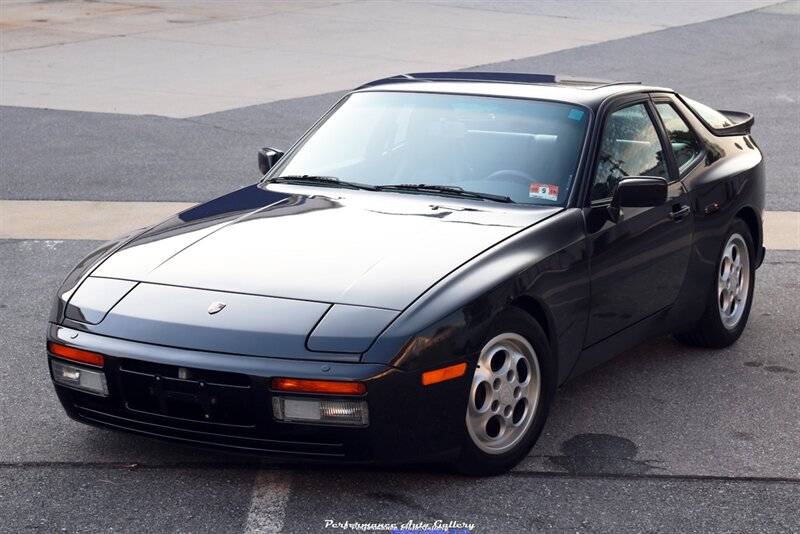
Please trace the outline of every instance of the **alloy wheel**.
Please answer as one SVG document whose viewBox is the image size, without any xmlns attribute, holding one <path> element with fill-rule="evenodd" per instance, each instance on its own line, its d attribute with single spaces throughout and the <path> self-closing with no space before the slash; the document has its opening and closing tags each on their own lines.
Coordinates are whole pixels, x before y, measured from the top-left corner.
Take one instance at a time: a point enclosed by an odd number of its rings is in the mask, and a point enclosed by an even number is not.
<svg viewBox="0 0 800 534">
<path fill-rule="evenodd" d="M 503 333 L 490 340 L 481 352 L 472 382 L 466 418 L 467 428 L 474 444 L 483 451 L 490 454 L 500 454 L 510 451 L 523 437 L 531 425 L 538 406 L 541 393 L 541 373 L 534 349 L 524 337 L 514 333 Z"/>
<path fill-rule="evenodd" d="M 740 234 L 735 233 L 730 236 L 724 248 L 719 266 L 717 286 L 718 307 L 721 320 L 726 329 L 731 330 L 735 329 L 742 318 L 747 300 L 750 286 L 750 258 L 745 240 Z"/>
</svg>

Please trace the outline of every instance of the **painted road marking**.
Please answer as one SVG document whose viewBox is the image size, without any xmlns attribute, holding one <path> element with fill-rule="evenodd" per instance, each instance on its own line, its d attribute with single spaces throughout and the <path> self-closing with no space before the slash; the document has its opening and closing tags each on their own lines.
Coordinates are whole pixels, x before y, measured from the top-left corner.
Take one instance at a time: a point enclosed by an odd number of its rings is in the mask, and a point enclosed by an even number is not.
<svg viewBox="0 0 800 534">
<path fill-rule="evenodd" d="M 800 250 L 800 212 L 777 211 L 769 212 L 765 212 L 764 223 L 764 231 L 765 235 L 764 240 L 766 248 L 770 250 Z"/>
<path fill-rule="evenodd" d="M 260 471 L 256 476 L 245 526 L 245 533 L 272 534 L 282 533 L 284 527 L 285 513 L 291 491 L 291 477 L 288 472 L 268 471 Z"/>
<path fill-rule="evenodd" d="M 0 239 L 75 240 L 107 240 L 135 229 L 154 224 L 172 215 L 195 205 L 194 203 L 168 202 L 121 202 L 0 200 Z M 774 211 L 766 212 L 764 221 L 765 245 L 769 250 L 800 250 L 800 212 Z"/>
<path fill-rule="evenodd" d="M 20 201 L 0 200 L 0 238 L 5 239 L 80 240 L 109 240 L 132 230 L 157 223 L 176 213 L 192 207 L 195 203 L 165 202 L 110 202 L 88 201 Z"/>
</svg>

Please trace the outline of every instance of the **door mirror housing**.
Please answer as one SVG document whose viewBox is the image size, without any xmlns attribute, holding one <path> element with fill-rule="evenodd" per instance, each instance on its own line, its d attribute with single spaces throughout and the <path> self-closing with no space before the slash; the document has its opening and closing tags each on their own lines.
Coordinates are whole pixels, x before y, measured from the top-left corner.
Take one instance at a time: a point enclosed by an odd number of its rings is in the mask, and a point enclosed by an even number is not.
<svg viewBox="0 0 800 534">
<path fill-rule="evenodd" d="M 259 171 L 264 175 L 277 163 L 284 154 L 284 152 L 280 150 L 268 147 L 264 147 L 258 150 L 258 161 Z"/>
<path fill-rule="evenodd" d="M 641 177 L 629 177 L 621 180 L 618 184 L 610 205 L 608 209 L 611 216 L 612 220 L 617 221 L 620 213 L 620 209 L 624 207 L 656 207 L 664 204 L 667 200 L 668 188 L 667 179 L 660 177 L 653 177 L 643 176 Z"/>
</svg>

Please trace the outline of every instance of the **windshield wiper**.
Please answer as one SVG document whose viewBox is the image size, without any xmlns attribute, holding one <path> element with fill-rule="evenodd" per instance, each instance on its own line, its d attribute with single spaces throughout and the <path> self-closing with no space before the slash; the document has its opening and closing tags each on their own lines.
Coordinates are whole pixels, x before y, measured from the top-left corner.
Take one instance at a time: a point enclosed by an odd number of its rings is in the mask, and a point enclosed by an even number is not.
<svg viewBox="0 0 800 534">
<path fill-rule="evenodd" d="M 385 185 L 377 186 L 376 189 L 380 191 L 417 191 L 425 193 L 429 193 L 451 195 L 470 198 L 480 199 L 506 203 L 513 203 L 511 197 L 486 193 L 465 190 L 461 187 L 453 186 L 430 184 L 393 184 L 391 185 Z"/>
<path fill-rule="evenodd" d="M 344 181 L 332 176 L 298 175 L 288 175 L 271 178 L 265 182 L 270 183 L 308 183 L 324 185 L 336 187 L 346 187 L 356 189 L 370 190 L 374 191 L 378 188 L 372 185 L 355 182 Z"/>
<path fill-rule="evenodd" d="M 449 195 L 507 203 L 514 202 L 510 197 L 466 190 L 461 187 L 431 184 L 400 184 L 374 185 L 340 180 L 339 178 L 332 176 L 300 175 L 289 175 L 271 178 L 265 183 L 307 183 L 374 191 L 415 191 L 419 192 Z"/>
</svg>

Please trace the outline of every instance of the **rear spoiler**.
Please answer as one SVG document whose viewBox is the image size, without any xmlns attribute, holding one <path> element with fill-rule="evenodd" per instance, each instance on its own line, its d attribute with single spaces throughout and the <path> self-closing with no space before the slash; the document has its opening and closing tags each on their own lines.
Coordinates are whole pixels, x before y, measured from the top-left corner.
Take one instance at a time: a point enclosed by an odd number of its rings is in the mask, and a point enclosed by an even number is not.
<svg viewBox="0 0 800 534">
<path fill-rule="evenodd" d="M 748 135 L 754 123 L 754 115 L 746 112 L 731 111 L 719 110 L 720 113 L 730 120 L 732 125 L 720 128 L 715 128 L 707 125 L 715 135 L 722 136 L 729 136 Z"/>
</svg>

